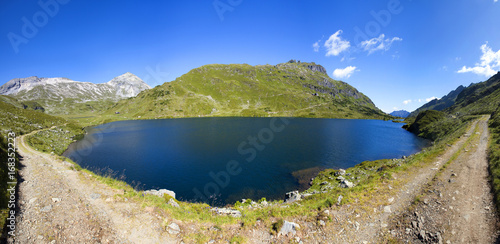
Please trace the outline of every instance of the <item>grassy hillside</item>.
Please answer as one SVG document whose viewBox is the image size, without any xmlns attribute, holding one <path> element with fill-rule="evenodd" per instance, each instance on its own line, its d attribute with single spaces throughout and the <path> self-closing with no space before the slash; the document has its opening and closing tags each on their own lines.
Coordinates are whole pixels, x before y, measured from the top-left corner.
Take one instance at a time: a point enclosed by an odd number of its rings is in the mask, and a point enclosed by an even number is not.
<svg viewBox="0 0 500 244">
<path fill-rule="evenodd" d="M 474 84 L 462 90 L 457 96 L 454 103 L 441 112 L 431 110 L 420 112 L 416 118 L 410 118 L 405 121 L 409 124 L 405 126 L 408 130 L 426 138 L 434 140 L 447 133 L 447 131 L 451 131 L 459 124 L 470 119 L 470 116 L 484 114 L 491 114 L 495 112 L 500 104 L 500 72 L 486 81 Z"/>
<path fill-rule="evenodd" d="M 4 95 L 0 95 L 0 101 L 14 106 L 18 108 L 26 109 L 37 110 L 43 112 L 46 110 L 37 102 L 33 101 L 27 101 L 21 102 L 16 99 L 16 98 L 9 96 Z"/>
<path fill-rule="evenodd" d="M 449 113 L 472 114 L 492 114 L 497 109 L 500 104 L 500 72 L 486 81 L 474 84 L 465 89 L 458 95 L 455 103 L 447 110 Z"/>
<path fill-rule="evenodd" d="M 474 115 L 485 114 L 491 114 L 489 125 L 491 137 L 489 151 L 489 167 L 493 191 L 494 191 L 497 209 L 500 209 L 500 106 L 500 72 L 486 81 L 474 84 L 466 88 L 458 95 L 454 104 L 442 112 L 429 110 L 429 111 L 420 112 L 416 118 L 410 118 L 405 121 L 408 123 L 405 128 L 419 135 L 433 140 L 437 140 L 446 134 L 452 133 L 466 121 L 469 121 Z"/>
<path fill-rule="evenodd" d="M 8 177 L 7 173 L 8 152 L 7 136 L 10 131 L 15 133 L 16 137 L 30 132 L 36 130 L 50 127 L 67 123 L 64 119 L 57 117 L 51 116 L 39 111 L 35 111 L 25 104 L 17 101 L 17 100 L 7 96 L 0 96 L 0 179 L 0 225 L 4 226 L 8 211 L 8 205 L 9 195 L 7 191 L 7 187 Z M 20 158 L 16 153 L 16 160 Z M 17 166 L 19 162 L 15 161 Z"/>
<path fill-rule="evenodd" d="M 495 201 L 497 205 L 497 209 L 500 209 L 500 108 L 498 108 L 492 115 L 490 119 L 489 125 L 490 129 L 490 133 L 491 139 L 490 137 L 489 159 L 489 169 L 491 177 L 492 186 L 495 197 Z"/>
<path fill-rule="evenodd" d="M 114 105 L 106 114 L 112 115 L 119 111 L 117 117 L 142 118 L 198 117 L 205 116 L 282 116 L 305 117 L 354 118 L 380 118 L 389 117 L 377 108 L 370 99 L 346 83 L 329 78 L 327 74 L 323 72 L 324 68 L 313 63 L 290 62 L 276 65 L 263 65 L 253 66 L 245 64 L 237 64 L 225 65 L 217 64 L 207 65 L 194 69 L 173 81 L 140 93 L 137 97 L 123 100 Z"/>
<path fill-rule="evenodd" d="M 441 111 L 446 109 L 452 106 L 455 102 L 457 98 L 457 96 L 466 88 L 463 86 L 459 86 L 459 87 L 449 93 L 441 98 L 442 99 L 435 99 L 423 105 L 414 111 L 410 113 L 409 117 L 415 117 L 421 112 L 427 110 L 432 110 Z"/>
</svg>

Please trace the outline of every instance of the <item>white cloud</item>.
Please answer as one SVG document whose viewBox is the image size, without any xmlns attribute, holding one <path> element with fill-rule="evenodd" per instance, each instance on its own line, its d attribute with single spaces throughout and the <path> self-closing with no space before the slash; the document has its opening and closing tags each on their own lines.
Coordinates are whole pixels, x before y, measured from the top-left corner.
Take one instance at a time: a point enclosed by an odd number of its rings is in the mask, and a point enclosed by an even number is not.
<svg viewBox="0 0 500 244">
<path fill-rule="evenodd" d="M 385 36 L 386 35 L 382 34 L 378 37 L 372 39 L 361 42 L 360 46 L 366 51 L 370 54 L 376 51 L 383 50 L 385 51 L 389 50 L 393 42 L 398 41 L 402 41 L 402 38 L 397 37 L 389 38 L 385 39 Z"/>
<path fill-rule="evenodd" d="M 342 40 L 340 36 L 341 33 L 342 35 L 342 30 L 338 30 L 337 32 L 331 35 L 324 45 L 326 47 L 327 51 L 326 56 L 337 56 L 342 52 L 347 50 L 350 46 L 350 42 L 346 40 Z"/>
<path fill-rule="evenodd" d="M 320 47 L 319 42 L 321 41 L 318 41 L 316 42 L 312 45 L 314 52 L 318 52 Z"/>
<path fill-rule="evenodd" d="M 403 104 L 407 105 L 408 104 L 412 102 L 412 100 L 410 99 L 408 100 L 403 101 Z"/>
<path fill-rule="evenodd" d="M 464 66 L 456 73 L 465 73 L 470 72 L 488 77 L 495 75 L 500 68 L 500 50 L 495 52 L 487 45 L 488 41 L 480 47 L 482 52 L 482 56 L 480 58 L 480 63 L 476 63 L 474 67 L 468 67 Z"/>
<path fill-rule="evenodd" d="M 333 76 L 336 78 L 348 78 L 356 71 L 360 71 L 356 69 L 358 68 L 354 66 L 349 66 L 343 69 L 335 69 L 333 73 Z"/>
<path fill-rule="evenodd" d="M 429 102 L 435 99 L 439 99 L 439 98 L 434 96 L 432 97 L 424 99 L 427 101 L 425 102 Z"/>
</svg>

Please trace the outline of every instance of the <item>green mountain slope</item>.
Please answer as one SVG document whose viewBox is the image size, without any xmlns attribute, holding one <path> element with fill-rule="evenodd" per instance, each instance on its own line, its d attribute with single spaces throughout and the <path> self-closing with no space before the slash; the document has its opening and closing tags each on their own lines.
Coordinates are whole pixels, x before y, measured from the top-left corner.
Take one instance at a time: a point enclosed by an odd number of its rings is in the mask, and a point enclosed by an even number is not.
<svg viewBox="0 0 500 244">
<path fill-rule="evenodd" d="M 31 109 L 24 104 L 8 96 L 0 96 L 0 161 L 3 163 L 0 163 L 0 225 L 4 226 L 5 221 L 8 214 L 8 203 L 10 195 L 7 190 L 8 188 L 7 182 L 12 181 L 8 177 L 8 173 L 9 169 L 7 164 L 9 156 L 12 152 L 8 149 L 13 147 L 7 143 L 11 142 L 8 138 L 16 138 L 12 135 L 9 136 L 9 132 L 14 132 L 16 137 L 20 135 L 25 134 L 38 129 L 47 128 L 57 125 L 62 125 L 68 122 L 64 119 L 45 114 L 45 113 Z M 16 153 L 16 164 L 17 166 L 19 157 Z"/>
<path fill-rule="evenodd" d="M 483 114 L 491 114 L 495 112 L 500 104 L 500 72 L 485 81 L 471 85 L 463 89 L 456 97 L 454 103 L 440 113 L 434 110 L 425 110 L 419 113 L 418 116 L 410 118 L 405 121 L 409 124 L 403 127 L 414 133 L 420 136 L 433 140 L 438 140 L 450 132 L 454 131 L 466 121 L 470 120 L 471 116 Z M 455 93 L 452 90 L 449 95 Z"/>
<path fill-rule="evenodd" d="M 202 66 L 192 70 L 173 81 L 142 92 L 137 97 L 124 100 L 117 103 L 107 114 L 121 113 L 117 116 L 132 118 L 194 117 L 209 116 L 284 116 L 307 117 L 352 118 L 380 118 L 389 117 L 376 107 L 370 99 L 346 83 L 331 79 L 323 67 L 314 63 L 301 63 L 293 61 L 276 65 L 261 65 L 253 66 L 246 64 L 232 64 L 228 65 L 216 64 Z"/>
<path fill-rule="evenodd" d="M 489 126 L 491 136 L 488 154 L 489 166 L 489 170 L 492 188 L 494 193 L 497 210 L 500 209 L 500 106 L 500 72 L 499 72 L 486 81 L 474 84 L 464 89 L 457 95 L 456 100 L 450 107 L 440 112 L 431 110 L 420 112 L 416 118 L 410 118 L 405 122 L 409 122 L 404 127 L 420 136 L 434 140 L 438 140 L 463 128 L 466 124 L 474 115 L 487 114 L 491 114 Z"/>
<path fill-rule="evenodd" d="M 420 112 L 427 110 L 434 110 L 441 111 L 452 106 L 454 104 L 457 97 L 466 87 L 465 87 L 461 85 L 440 99 L 435 99 L 425 104 L 418 108 L 414 111 L 410 113 L 409 117 L 413 117 L 417 116 Z"/>
<path fill-rule="evenodd" d="M 499 72 L 486 81 L 474 84 L 463 90 L 457 97 L 456 102 L 447 110 L 450 112 L 466 114 L 492 114 L 498 107 L 500 103 L 500 72 Z"/>
</svg>

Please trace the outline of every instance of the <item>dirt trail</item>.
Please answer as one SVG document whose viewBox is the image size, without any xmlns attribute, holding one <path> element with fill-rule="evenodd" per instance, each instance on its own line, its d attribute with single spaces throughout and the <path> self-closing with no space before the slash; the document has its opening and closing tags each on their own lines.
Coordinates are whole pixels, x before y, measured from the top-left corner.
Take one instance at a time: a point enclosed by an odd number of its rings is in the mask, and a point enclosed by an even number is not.
<svg viewBox="0 0 500 244">
<path fill-rule="evenodd" d="M 486 155 L 488 144 L 487 116 L 473 122 L 466 134 L 458 140 L 432 162 L 393 174 L 391 180 L 378 186 L 376 194 L 370 197 L 370 206 L 351 204 L 332 206 L 326 214 L 331 221 L 321 222 L 299 217 L 286 219 L 298 223 L 301 227 L 293 237 L 277 237 L 269 235 L 269 226 L 257 224 L 250 227 L 240 227 L 227 232 L 245 236 L 248 243 L 286 243 L 293 239 L 297 242 L 310 243 L 370 243 L 385 242 L 392 238 L 400 242 L 423 243 L 494 243 L 498 235 L 497 221 L 488 182 L 487 161 Z M 66 165 L 54 156 L 38 152 L 28 147 L 22 136 L 18 141 L 18 151 L 22 157 L 20 173 L 21 178 L 19 199 L 20 211 L 15 242 L 24 243 L 179 243 L 187 232 L 171 236 L 165 230 L 164 216 L 160 216 L 152 209 L 142 208 L 139 204 L 117 196 L 124 193 L 99 183 L 86 173 L 72 170 Z M 190 223 L 192 233 L 204 226 Z M 217 243 L 227 243 L 227 236 L 219 236 Z"/>
<path fill-rule="evenodd" d="M 488 140 L 489 136 L 487 123 L 488 117 L 483 117 L 477 124 L 474 131 L 469 131 L 463 138 L 468 140 L 456 158 L 449 163 L 423 191 L 419 201 L 401 215 L 396 218 L 392 234 L 401 240 L 417 243 L 495 243 L 498 237 L 497 218 L 490 189 L 487 156 Z"/>
<path fill-rule="evenodd" d="M 162 218 L 156 216 L 152 211 L 148 212 L 135 203 L 121 201 L 115 196 L 124 193 L 92 180 L 90 175 L 70 169 L 70 164 L 47 154 L 39 152 L 27 146 L 25 142 L 26 135 L 17 140 L 18 151 L 21 156 L 19 175 L 20 175 L 17 226 L 15 238 L 8 242 L 23 243 L 175 243 L 175 237 L 168 236 L 162 226 Z"/>
</svg>

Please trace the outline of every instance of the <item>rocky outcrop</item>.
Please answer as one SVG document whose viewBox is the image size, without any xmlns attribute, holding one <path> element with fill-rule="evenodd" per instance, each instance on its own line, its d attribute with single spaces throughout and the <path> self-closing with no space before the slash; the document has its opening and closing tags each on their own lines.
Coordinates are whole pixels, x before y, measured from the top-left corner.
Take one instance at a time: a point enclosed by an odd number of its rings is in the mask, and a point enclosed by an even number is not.
<svg viewBox="0 0 500 244">
<path fill-rule="evenodd" d="M 42 101 L 44 107 L 50 110 L 50 107 L 55 106 L 66 99 L 71 99 L 71 103 L 105 100 L 111 100 L 116 101 L 125 98 L 136 97 L 140 92 L 151 88 L 147 84 L 138 77 L 128 72 L 117 77 L 106 83 L 97 84 L 89 82 L 81 82 L 72 80 L 65 78 L 40 78 L 35 76 L 24 78 L 17 78 L 9 81 L 0 87 L 0 95 L 8 95 L 16 97 L 19 101 Z"/>
<path fill-rule="evenodd" d="M 327 74 L 327 72 L 325 68 L 323 66 L 319 65 L 307 65 L 306 67 L 311 70 L 313 71 L 317 71 L 322 73 Z"/>
<path fill-rule="evenodd" d="M 282 226 L 278 234 L 278 236 L 282 235 L 291 236 L 295 235 L 297 230 L 300 228 L 300 225 L 293 222 L 285 221 L 284 221 Z"/>
<path fill-rule="evenodd" d="M 240 211 L 238 210 L 231 209 L 227 208 L 217 208 L 217 207 L 210 210 L 220 215 L 226 215 L 238 218 L 242 216 Z"/>
<path fill-rule="evenodd" d="M 299 191 L 293 191 L 285 194 L 285 197 L 284 202 L 286 203 L 290 203 L 301 200 L 302 198 L 301 193 L 300 195 Z"/>
<path fill-rule="evenodd" d="M 162 189 L 158 190 L 152 189 L 153 190 L 148 190 L 143 192 L 144 194 L 148 194 L 155 195 L 161 197 L 162 197 L 166 194 L 170 196 L 175 199 L 176 194 L 175 193 L 175 192 L 165 189 Z"/>
</svg>

